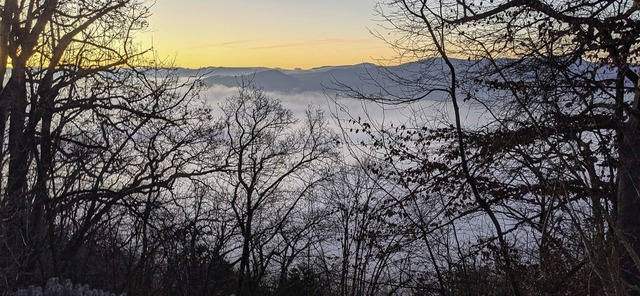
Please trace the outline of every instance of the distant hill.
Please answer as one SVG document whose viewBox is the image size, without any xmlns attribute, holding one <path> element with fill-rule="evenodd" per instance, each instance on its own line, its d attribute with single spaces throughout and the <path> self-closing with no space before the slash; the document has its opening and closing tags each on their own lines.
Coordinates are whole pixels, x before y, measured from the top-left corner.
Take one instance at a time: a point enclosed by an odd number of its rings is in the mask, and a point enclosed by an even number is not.
<svg viewBox="0 0 640 296">
<path fill-rule="evenodd" d="M 267 91 L 277 91 L 287 93 L 312 92 L 326 92 L 333 93 L 344 91 L 346 87 L 369 93 L 378 93 L 398 89 L 392 77 L 396 75 L 416 74 L 405 70 L 417 67 L 412 64 L 405 64 L 388 68 L 368 63 L 354 65 L 340 66 L 327 66 L 304 70 L 291 70 L 259 67 L 241 68 L 212 67 L 195 70 L 189 69 L 181 69 L 180 74 L 186 76 L 205 75 L 204 80 L 205 84 L 210 86 L 219 85 L 230 87 L 236 87 L 244 80 L 250 81 L 255 85 Z"/>
<path fill-rule="evenodd" d="M 323 91 L 335 89 L 338 83 L 353 86 L 362 86 L 366 84 L 364 82 L 371 72 L 378 75 L 382 68 L 372 64 L 361 64 L 350 66 L 323 67 L 306 70 L 291 70 L 264 68 L 227 68 L 221 67 L 196 70 L 185 69 L 180 71 L 181 75 L 189 76 L 206 74 L 204 81 L 208 86 L 219 85 L 230 87 L 238 86 L 244 80 L 250 81 L 255 85 L 269 91 L 292 92 L 315 91 Z"/>
<path fill-rule="evenodd" d="M 246 73 L 238 75 L 230 75 L 218 74 L 215 70 L 203 80 L 208 85 L 223 85 L 229 87 L 234 87 L 240 85 L 243 80 L 251 81 L 255 85 L 269 91 L 281 91 L 288 92 L 300 90 L 303 86 L 304 82 L 296 78 L 295 75 L 287 74 L 275 69 L 265 69 L 263 70 L 247 71 Z"/>
<path fill-rule="evenodd" d="M 420 61 L 385 67 L 369 63 L 353 65 L 319 67 L 306 70 L 297 69 L 293 70 L 259 67 L 212 67 L 195 70 L 189 69 L 180 69 L 180 73 L 185 76 L 204 75 L 204 83 L 210 86 L 219 85 L 230 87 L 236 87 L 244 80 L 250 81 L 255 85 L 267 91 L 276 91 L 286 93 L 315 92 L 326 92 L 332 94 L 346 92 L 350 89 L 376 96 L 377 95 L 386 97 L 395 96 L 406 98 L 422 97 L 427 99 L 438 100 L 444 97 L 442 92 L 431 92 L 425 98 L 425 90 L 432 89 L 446 89 L 450 86 L 448 70 L 442 59 L 433 58 Z M 487 66 L 487 61 L 475 61 L 452 59 L 457 71 L 480 69 Z"/>
</svg>

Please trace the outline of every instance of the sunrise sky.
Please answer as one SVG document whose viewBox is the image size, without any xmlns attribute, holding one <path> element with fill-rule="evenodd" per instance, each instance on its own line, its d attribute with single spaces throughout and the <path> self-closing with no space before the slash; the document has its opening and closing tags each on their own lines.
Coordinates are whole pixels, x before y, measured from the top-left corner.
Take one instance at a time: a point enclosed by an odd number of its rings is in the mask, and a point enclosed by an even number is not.
<svg viewBox="0 0 640 296">
<path fill-rule="evenodd" d="M 143 47 L 152 43 L 160 58 L 174 60 L 178 66 L 194 68 L 210 66 L 255 66 L 278 67 L 287 69 L 300 68 L 306 69 L 319 66 L 354 64 L 392 58 L 394 53 L 390 46 L 370 33 L 370 30 L 379 30 L 380 17 L 375 15 L 375 0 L 328 0 L 318 1 L 296 0 L 157 0 L 151 10 L 153 15 L 150 19 L 149 32 L 139 37 Z"/>
</svg>

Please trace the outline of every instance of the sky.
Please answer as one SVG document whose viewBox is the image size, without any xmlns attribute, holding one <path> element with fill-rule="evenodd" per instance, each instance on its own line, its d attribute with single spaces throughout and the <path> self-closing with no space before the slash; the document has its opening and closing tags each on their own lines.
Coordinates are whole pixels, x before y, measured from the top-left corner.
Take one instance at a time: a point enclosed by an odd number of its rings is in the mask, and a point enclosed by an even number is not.
<svg viewBox="0 0 640 296">
<path fill-rule="evenodd" d="M 322 66 L 348 65 L 369 62 L 379 63 L 394 56 L 394 52 L 390 46 L 372 34 L 371 30 L 381 30 L 379 18 L 375 13 L 375 0 L 178 0 L 157 0 L 151 10 L 152 14 L 148 31 L 140 36 L 139 42 L 144 46 L 152 45 L 160 59 L 172 61 L 178 66 L 192 68 L 212 66 L 239 67 L 254 67 L 259 66 L 292 69 L 298 68 L 305 69 Z"/>
</svg>

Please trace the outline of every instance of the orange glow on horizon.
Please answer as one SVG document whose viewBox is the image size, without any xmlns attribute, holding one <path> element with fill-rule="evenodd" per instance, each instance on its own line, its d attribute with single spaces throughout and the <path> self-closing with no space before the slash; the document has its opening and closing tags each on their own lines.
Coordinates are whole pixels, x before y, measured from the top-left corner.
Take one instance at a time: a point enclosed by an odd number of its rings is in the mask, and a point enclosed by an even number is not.
<svg viewBox="0 0 640 296">
<path fill-rule="evenodd" d="M 385 46 L 383 42 L 372 37 L 372 40 L 358 40 L 354 41 L 342 40 L 310 40 L 286 43 L 271 43 L 259 44 L 259 42 L 231 42 L 188 47 L 184 46 L 174 46 L 154 40 L 153 48 L 160 59 L 174 61 L 177 66 L 192 68 L 212 66 L 241 67 L 255 67 L 259 66 L 290 69 L 298 68 L 307 69 L 321 66 L 336 65 L 347 65 L 367 62 L 378 63 L 393 56 L 394 52 Z"/>
<path fill-rule="evenodd" d="M 373 19 L 374 0 L 354 0 L 347 3 L 337 0 L 329 0 L 322 2 L 284 2 L 272 0 L 251 0 L 230 3 L 222 0 L 200 0 L 178 1 L 158 0 L 151 10 L 153 14 L 149 20 L 150 26 L 149 31 L 138 35 L 138 39 L 142 47 L 153 48 L 158 58 L 179 67 L 196 68 L 214 66 L 237 67 L 255 67 L 259 66 L 290 69 L 299 68 L 306 69 L 323 66 L 358 64 L 363 62 L 380 63 L 395 57 L 395 53 L 389 45 L 371 34 L 370 29 L 375 29 L 377 24 Z"/>
</svg>

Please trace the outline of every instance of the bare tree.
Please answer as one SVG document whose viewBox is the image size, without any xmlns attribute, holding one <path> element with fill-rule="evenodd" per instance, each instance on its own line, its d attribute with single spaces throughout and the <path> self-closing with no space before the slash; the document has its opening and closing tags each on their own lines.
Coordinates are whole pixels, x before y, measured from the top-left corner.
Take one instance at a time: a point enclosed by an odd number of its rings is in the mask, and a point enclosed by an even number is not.
<svg viewBox="0 0 640 296">
<path fill-rule="evenodd" d="M 610 294 L 638 293 L 638 216 L 637 167 L 639 159 L 633 147 L 638 146 L 637 74 L 635 64 L 638 53 L 638 5 L 633 1 L 417 1 L 383 1 L 379 8 L 390 29 L 401 37 L 388 41 L 406 57 L 418 58 L 421 70 L 408 77 L 389 75 L 406 89 L 406 96 L 352 93 L 354 97 L 397 103 L 436 97 L 447 99 L 451 112 L 430 122 L 386 128 L 370 141 L 371 147 L 386 151 L 385 165 L 372 168 L 377 172 L 390 173 L 393 180 L 425 198 L 446 195 L 445 211 L 451 217 L 463 217 L 481 212 L 494 230 L 493 234 L 478 241 L 498 255 L 495 259 L 516 296 L 531 293 L 555 293 L 569 286 L 574 292 L 581 287 Z M 481 117 L 474 123 L 464 121 L 464 110 L 476 111 Z M 532 269 L 540 276 L 534 286 L 525 274 Z M 437 119 L 445 125 L 434 124 Z"/>
<path fill-rule="evenodd" d="M 325 207 L 332 213 L 324 221 L 323 230 L 328 237 L 320 242 L 324 251 L 321 255 L 326 258 L 327 273 L 335 275 L 335 292 L 339 295 L 368 295 L 389 294 L 407 292 L 406 287 L 410 279 L 405 272 L 417 254 L 413 253 L 414 237 L 405 225 L 397 193 L 385 186 L 384 178 L 376 179 L 380 175 L 370 175 L 359 167 L 344 164 L 338 167 L 335 179 L 322 191 Z"/>
<path fill-rule="evenodd" d="M 49 0 L 17 1 L 9 0 L 0 5 L 0 71 L 3 83 L 0 89 L 0 155 L 2 196 L 0 200 L 0 252 L 4 254 L 0 260 L 0 291 L 7 292 L 36 281 L 44 282 L 47 277 L 65 275 L 78 252 L 96 235 L 107 233 L 125 217 L 125 213 L 148 215 L 161 196 L 166 196 L 177 180 L 207 173 L 216 165 L 208 151 L 216 150 L 205 135 L 211 134 L 207 119 L 210 115 L 208 109 L 194 105 L 201 87 L 195 78 L 183 83 L 173 72 L 156 69 L 133 43 L 132 34 L 145 28 L 149 10 L 142 2 L 131 0 L 105 1 L 65 1 Z"/>
<path fill-rule="evenodd" d="M 237 96 L 228 99 L 222 106 L 223 117 L 220 124 L 223 131 L 220 141 L 228 147 L 227 161 L 230 168 L 226 173 L 217 177 L 219 185 L 233 211 L 236 223 L 241 235 L 241 249 L 237 295 L 248 295 L 256 292 L 257 284 L 267 270 L 268 265 L 278 250 L 270 245 L 276 240 L 306 196 L 327 177 L 323 170 L 324 166 L 336 155 L 335 147 L 337 142 L 335 137 L 329 130 L 321 112 L 310 109 L 302 122 L 295 119 L 291 111 L 283 107 L 278 100 L 270 98 L 260 90 L 248 85 L 242 85 Z"/>
</svg>

